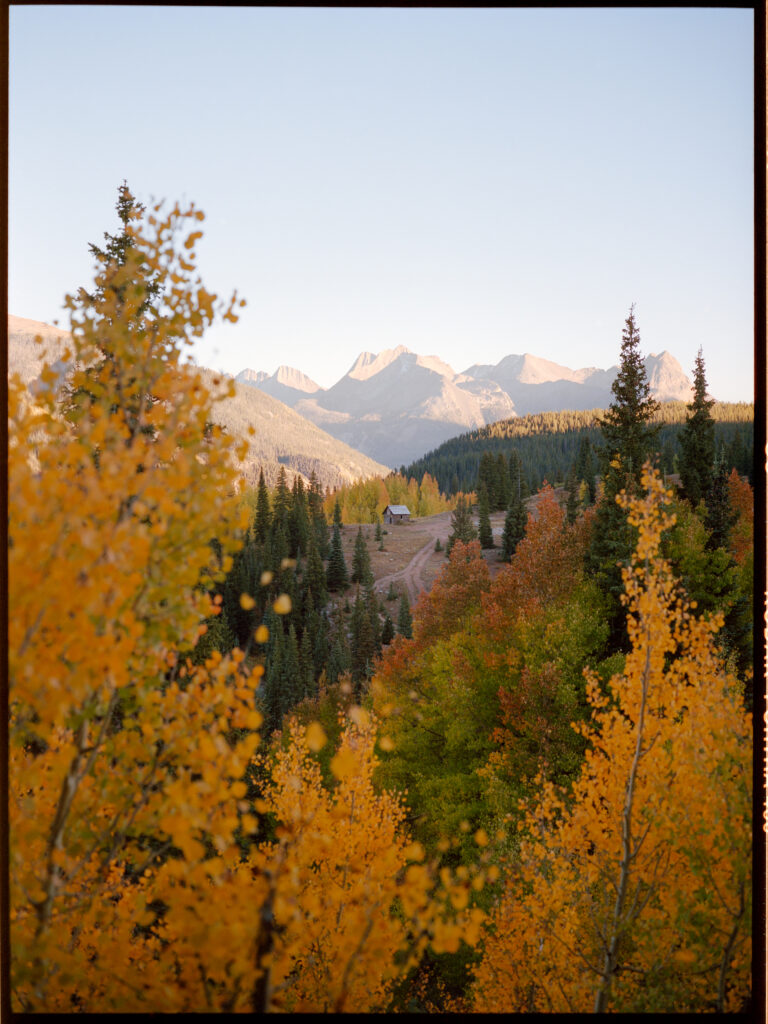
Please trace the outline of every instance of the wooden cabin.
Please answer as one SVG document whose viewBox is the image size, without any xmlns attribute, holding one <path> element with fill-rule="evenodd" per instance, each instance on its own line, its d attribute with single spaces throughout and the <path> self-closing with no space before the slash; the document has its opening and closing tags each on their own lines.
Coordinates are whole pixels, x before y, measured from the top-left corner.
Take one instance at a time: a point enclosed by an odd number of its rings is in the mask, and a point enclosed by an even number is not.
<svg viewBox="0 0 768 1024">
<path fill-rule="evenodd" d="M 407 506 L 401 505 L 388 505 L 383 512 L 383 520 L 385 524 L 393 524 L 405 522 L 410 522 L 410 512 Z"/>
</svg>

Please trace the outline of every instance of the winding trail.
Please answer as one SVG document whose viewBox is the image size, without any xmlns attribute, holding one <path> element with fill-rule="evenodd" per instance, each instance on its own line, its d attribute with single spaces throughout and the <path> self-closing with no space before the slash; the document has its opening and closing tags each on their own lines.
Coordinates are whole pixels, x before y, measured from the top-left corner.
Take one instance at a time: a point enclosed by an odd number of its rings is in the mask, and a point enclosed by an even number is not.
<svg viewBox="0 0 768 1024">
<path fill-rule="evenodd" d="M 390 583 L 402 582 L 405 586 L 409 603 L 413 607 L 421 591 L 426 589 L 422 574 L 434 549 L 435 542 L 438 537 L 444 547 L 450 534 L 450 521 L 451 513 L 443 513 L 418 522 L 420 526 L 430 538 L 416 553 L 408 564 L 402 569 L 382 577 L 375 581 L 374 588 L 378 593 L 388 589 Z"/>
</svg>

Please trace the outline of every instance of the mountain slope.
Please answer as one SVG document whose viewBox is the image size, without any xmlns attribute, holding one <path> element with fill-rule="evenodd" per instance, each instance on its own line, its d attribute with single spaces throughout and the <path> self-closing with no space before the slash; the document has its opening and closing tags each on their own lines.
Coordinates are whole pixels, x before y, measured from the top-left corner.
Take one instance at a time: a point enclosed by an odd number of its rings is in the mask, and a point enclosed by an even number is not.
<svg viewBox="0 0 768 1024">
<path fill-rule="evenodd" d="M 605 409 L 613 399 L 610 387 L 619 367 L 606 370 L 590 367 L 573 370 L 532 354 L 508 355 L 495 365 L 475 364 L 459 374 L 437 356 L 420 356 L 401 345 L 378 354 L 362 351 L 348 372 L 329 389 L 303 385 L 300 371 L 291 371 L 290 384 L 278 385 L 277 378 L 247 370 L 237 376 L 247 384 L 276 395 L 308 419 L 351 446 L 391 465 L 405 465 L 455 435 L 507 418 L 549 411 Z M 691 384 L 679 364 L 668 352 L 646 357 L 646 370 L 653 394 L 662 401 L 691 399 Z"/>
<path fill-rule="evenodd" d="M 235 381 L 236 396 L 214 404 L 212 418 L 233 435 L 248 438 L 248 453 L 239 468 L 245 481 L 255 485 L 261 466 L 270 487 L 275 484 L 281 465 L 286 466 L 291 481 L 293 473 L 299 473 L 307 479 L 313 470 L 321 486 L 333 488 L 365 477 L 386 475 L 390 468 L 357 451 L 328 434 L 277 399 L 255 387 Z M 48 361 L 55 362 L 60 359 L 69 338 L 68 332 L 39 322 L 8 315 L 8 374 L 18 372 L 26 385 L 33 391 L 48 352 Z M 201 367 L 201 374 L 212 389 L 217 390 L 214 381 L 221 376 Z M 42 334 L 46 343 L 42 347 L 33 341 L 35 334 Z M 247 434 L 250 426 L 256 431 L 252 437 Z M 63 372 L 67 368 L 59 364 Z"/>
</svg>

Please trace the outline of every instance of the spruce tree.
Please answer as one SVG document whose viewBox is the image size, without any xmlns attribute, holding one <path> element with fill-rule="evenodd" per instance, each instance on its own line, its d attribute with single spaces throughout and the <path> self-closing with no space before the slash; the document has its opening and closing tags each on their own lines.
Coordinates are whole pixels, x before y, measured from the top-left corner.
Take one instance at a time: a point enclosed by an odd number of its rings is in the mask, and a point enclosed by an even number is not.
<svg viewBox="0 0 768 1024">
<path fill-rule="evenodd" d="M 343 591 L 348 586 L 349 578 L 343 551 L 339 525 L 334 521 L 331 543 L 331 547 L 327 569 L 327 586 L 329 591 L 334 592 Z"/>
<path fill-rule="evenodd" d="M 412 638 L 413 634 L 412 625 L 412 618 L 408 601 L 405 595 L 400 598 L 397 625 L 397 632 L 407 638 Z"/>
<path fill-rule="evenodd" d="M 340 502 L 338 497 L 337 497 L 334 504 L 333 515 L 332 523 L 340 528 L 342 527 L 342 512 Z"/>
<path fill-rule="evenodd" d="M 385 616 L 384 624 L 382 628 L 381 641 L 382 647 L 390 644 L 395 634 L 394 624 L 388 612 Z"/>
<path fill-rule="evenodd" d="M 567 521 L 570 526 L 575 522 L 579 511 L 579 484 L 574 468 L 569 473 L 566 482 L 567 499 L 566 506 Z"/>
<path fill-rule="evenodd" d="M 446 547 L 446 553 L 449 555 L 455 542 L 459 541 L 466 543 L 476 538 L 477 534 L 473 523 L 471 511 L 467 502 L 463 495 L 460 495 L 455 508 L 451 516 L 451 532 Z"/>
<path fill-rule="evenodd" d="M 504 511 L 508 506 L 511 495 L 511 481 L 509 475 L 508 463 L 502 452 L 499 452 L 496 460 L 496 492 L 493 498 L 493 511 Z"/>
<path fill-rule="evenodd" d="M 609 599 L 608 614 L 612 643 L 621 649 L 628 641 L 624 611 L 620 600 L 624 587 L 621 573 L 622 567 L 628 564 L 635 546 L 635 531 L 629 525 L 626 511 L 617 504 L 616 495 L 625 488 L 630 495 L 638 486 L 644 462 L 650 458 L 659 427 L 652 425 L 652 419 L 659 407 L 652 395 L 639 345 L 640 338 L 632 306 L 622 334 L 619 371 L 611 387 L 614 398 L 604 416 L 597 419 L 605 441 L 600 450 L 602 493 L 597 509 L 591 544 L 586 557 L 587 568 Z"/>
<path fill-rule="evenodd" d="M 527 521 L 527 515 L 524 503 L 518 496 L 517 490 L 513 488 L 513 492 L 505 519 L 502 540 L 501 560 L 505 562 L 510 561 L 520 540 L 524 537 Z"/>
<path fill-rule="evenodd" d="M 269 497 L 264 476 L 263 468 L 260 468 L 257 490 L 256 508 L 254 520 L 254 532 L 257 539 L 262 543 L 266 540 L 269 529 L 271 525 L 271 514 Z"/>
<path fill-rule="evenodd" d="M 712 487 L 715 450 L 715 425 L 710 412 L 715 400 L 707 397 L 707 386 L 702 348 L 699 349 L 694 368 L 693 385 L 693 400 L 687 407 L 686 422 L 680 435 L 680 448 L 679 469 L 684 496 L 695 506 L 707 497 Z"/>
<path fill-rule="evenodd" d="M 291 492 L 287 483 L 287 477 L 285 466 L 281 465 L 278 475 L 278 479 L 273 502 L 273 521 L 275 525 L 282 526 L 288 541 L 289 538 L 289 527 L 288 518 L 292 502 Z"/>
<path fill-rule="evenodd" d="M 373 575 L 371 567 L 370 556 L 363 536 L 361 527 L 359 527 L 355 542 L 352 567 L 351 582 L 359 584 L 364 587 L 373 580 Z"/>
<path fill-rule="evenodd" d="M 651 423 L 660 405 L 652 396 L 640 347 L 640 336 L 636 324 L 632 305 L 622 333 L 619 371 L 611 386 L 614 398 L 604 416 L 597 419 L 605 441 L 602 452 L 604 478 L 611 477 L 610 489 L 617 493 L 620 488 L 613 485 L 627 480 L 639 483 L 643 465 L 652 453 L 659 426 Z M 620 468 L 610 465 L 618 459 L 621 464 Z M 606 478 L 606 491 L 610 484 Z"/>
<path fill-rule="evenodd" d="M 492 529 L 489 515 L 490 509 L 489 494 L 484 483 L 481 487 L 478 499 L 478 529 L 480 544 L 483 549 L 493 549 L 494 545 Z"/>
<path fill-rule="evenodd" d="M 708 545 L 711 549 L 723 548 L 727 546 L 730 533 L 736 518 L 730 502 L 728 483 L 728 463 L 723 449 L 721 448 L 714 461 L 712 480 L 706 499 L 706 511 L 705 524 L 710 533 Z"/>
<path fill-rule="evenodd" d="M 327 588 L 326 571 L 316 545 L 314 536 L 310 533 L 305 576 L 306 588 L 313 601 L 313 607 L 322 608 L 327 600 Z"/>
</svg>

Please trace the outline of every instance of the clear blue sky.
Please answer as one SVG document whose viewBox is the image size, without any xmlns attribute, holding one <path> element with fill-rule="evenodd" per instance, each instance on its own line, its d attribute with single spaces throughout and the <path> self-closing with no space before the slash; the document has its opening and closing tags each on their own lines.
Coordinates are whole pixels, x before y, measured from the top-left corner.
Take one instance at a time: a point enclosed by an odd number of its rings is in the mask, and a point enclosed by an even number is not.
<svg viewBox="0 0 768 1024">
<path fill-rule="evenodd" d="M 405 345 L 423 355 L 437 354 L 459 371 L 476 362 L 494 363 L 507 354 L 529 352 L 575 368 L 616 364 L 624 320 L 633 301 L 644 353 L 670 350 L 690 376 L 698 347 L 703 347 L 710 390 L 721 401 L 753 398 L 753 13 L 750 9 L 601 9 L 86 7 L 10 7 L 9 313 L 49 322 L 62 318 L 62 297 L 93 278 L 88 245 L 118 227 L 114 204 L 123 178 L 140 199 L 192 200 L 207 213 L 198 259 L 204 283 L 222 295 L 236 289 L 248 302 L 239 323 L 213 329 L 196 352 L 198 362 L 229 373 L 291 364 L 328 387 L 347 371 L 359 352 Z"/>
</svg>

